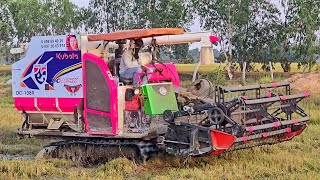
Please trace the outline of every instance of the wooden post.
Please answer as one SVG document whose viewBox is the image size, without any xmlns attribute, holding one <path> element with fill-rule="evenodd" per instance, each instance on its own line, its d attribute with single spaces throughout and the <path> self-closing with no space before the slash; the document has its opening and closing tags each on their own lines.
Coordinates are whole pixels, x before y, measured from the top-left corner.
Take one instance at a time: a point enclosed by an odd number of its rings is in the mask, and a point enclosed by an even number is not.
<svg viewBox="0 0 320 180">
<path fill-rule="evenodd" d="M 243 64 L 243 68 L 242 72 L 243 70 L 242 75 L 242 81 L 245 82 L 246 76 L 246 62 L 244 62 Z"/>
<path fill-rule="evenodd" d="M 272 62 L 270 60 L 269 63 L 270 73 L 271 79 L 274 79 L 273 73 Z"/>
</svg>

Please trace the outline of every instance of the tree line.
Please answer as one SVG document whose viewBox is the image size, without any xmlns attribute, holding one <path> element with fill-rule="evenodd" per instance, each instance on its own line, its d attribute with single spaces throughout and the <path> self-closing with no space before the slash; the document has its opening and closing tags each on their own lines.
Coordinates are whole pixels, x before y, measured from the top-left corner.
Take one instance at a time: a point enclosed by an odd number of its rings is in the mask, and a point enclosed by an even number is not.
<svg viewBox="0 0 320 180">
<path fill-rule="evenodd" d="M 236 61 L 242 65 L 245 61 L 249 70 L 252 62 L 266 63 L 270 61 L 275 62 L 280 62 L 285 73 L 289 71 L 291 62 L 297 62 L 311 66 L 315 63 L 320 50 L 319 40 L 320 22 L 320 1 L 306 0 L 277 0 L 272 2 L 268 0 L 119 0 L 115 1 L 109 0 L 90 0 L 88 7 L 79 7 L 68 0 L 1 0 L 0 5 L 0 57 L 4 57 L 11 47 L 17 46 L 18 43 L 30 41 L 31 37 L 37 35 L 52 35 L 74 33 L 84 34 L 91 33 L 105 33 L 120 30 L 140 28 L 175 27 L 182 27 L 188 31 L 194 19 L 199 19 L 202 30 L 209 30 L 221 38 L 220 44 L 221 48 L 218 59 L 226 62 L 232 70 Z M 189 62 L 196 53 L 189 51 L 189 45 L 172 46 L 171 51 L 178 62 Z"/>
</svg>

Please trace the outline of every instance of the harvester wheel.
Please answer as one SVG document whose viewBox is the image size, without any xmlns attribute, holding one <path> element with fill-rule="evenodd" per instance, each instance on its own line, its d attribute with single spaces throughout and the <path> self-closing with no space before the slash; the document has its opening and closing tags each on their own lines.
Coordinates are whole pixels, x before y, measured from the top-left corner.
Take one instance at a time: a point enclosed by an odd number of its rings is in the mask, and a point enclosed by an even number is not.
<svg viewBox="0 0 320 180">
<path fill-rule="evenodd" d="M 214 107 L 208 110 L 208 119 L 212 125 L 220 125 L 224 120 L 224 112 L 218 107 Z"/>
<path fill-rule="evenodd" d="M 166 122 L 170 123 L 174 121 L 174 115 L 172 111 L 170 110 L 165 110 L 163 113 L 163 118 Z"/>
</svg>

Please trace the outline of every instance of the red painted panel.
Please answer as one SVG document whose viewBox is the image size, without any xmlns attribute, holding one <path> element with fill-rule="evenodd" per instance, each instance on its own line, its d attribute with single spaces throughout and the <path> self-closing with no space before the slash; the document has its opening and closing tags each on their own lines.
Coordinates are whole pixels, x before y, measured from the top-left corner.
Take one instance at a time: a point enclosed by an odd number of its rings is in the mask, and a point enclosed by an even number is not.
<svg viewBox="0 0 320 180">
<path fill-rule="evenodd" d="M 37 98 L 37 105 L 41 112 L 42 111 L 46 111 L 55 112 L 59 110 L 56 108 L 56 104 L 55 100 L 56 102 L 55 98 Z"/>
<path fill-rule="evenodd" d="M 211 154 L 212 155 L 220 154 L 221 153 L 225 150 L 230 148 L 236 139 L 236 137 L 230 134 L 228 134 L 224 132 L 216 130 L 211 130 L 210 135 L 211 133 L 211 139 L 214 150 Z"/>
<path fill-rule="evenodd" d="M 161 81 L 171 81 L 173 85 L 178 86 L 180 86 L 180 81 L 178 73 L 174 64 L 172 63 L 167 63 L 163 64 L 155 64 L 156 68 L 160 70 L 162 72 L 156 72 L 155 75 L 151 75 L 149 81 L 157 82 L 158 80 Z M 155 67 L 151 64 L 145 65 L 150 68 L 154 68 Z"/>
<path fill-rule="evenodd" d="M 72 112 L 74 111 L 74 107 L 79 105 L 82 102 L 80 101 L 84 98 L 59 98 L 58 100 L 59 108 L 60 108 L 62 112 Z"/>
<path fill-rule="evenodd" d="M 22 111 L 23 109 L 28 112 L 33 111 L 37 111 L 37 110 L 34 105 L 34 98 L 14 98 L 14 104 L 16 108 L 18 111 Z"/>
<path fill-rule="evenodd" d="M 14 98 L 14 104 L 17 110 L 20 111 L 24 110 L 27 112 L 38 112 L 38 110 L 42 111 L 47 112 L 60 112 L 59 109 L 64 113 L 69 113 L 74 111 L 74 107 L 80 104 L 82 98 L 58 98 L 58 108 L 56 106 L 56 98 L 20 98 Z M 35 104 L 35 99 L 36 99 L 38 109 L 36 107 Z"/>
</svg>

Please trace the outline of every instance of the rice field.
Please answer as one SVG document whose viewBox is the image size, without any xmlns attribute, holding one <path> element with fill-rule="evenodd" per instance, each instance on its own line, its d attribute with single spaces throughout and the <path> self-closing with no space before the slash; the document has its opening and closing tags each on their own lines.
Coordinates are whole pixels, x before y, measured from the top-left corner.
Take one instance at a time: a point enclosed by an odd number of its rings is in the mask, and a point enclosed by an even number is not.
<svg viewBox="0 0 320 180">
<path fill-rule="evenodd" d="M 213 69 L 225 69 L 226 65 L 226 63 L 215 63 L 211 65 L 200 65 L 198 71 L 203 73 L 207 73 L 212 72 Z M 197 64 L 176 64 L 177 69 L 179 73 L 193 73 L 195 68 L 196 68 Z M 303 68 L 302 66 L 299 70 L 298 65 L 298 63 L 292 63 L 291 66 L 291 72 L 295 72 L 293 73 L 299 72 L 303 72 Z M 252 72 L 264 72 L 264 70 L 262 68 L 262 64 L 258 63 L 255 63 Z M 274 72 L 277 73 L 283 72 L 283 70 L 280 63 L 274 63 Z M 320 65 L 318 64 L 312 68 L 312 71 L 316 71 L 320 70 Z M 236 71 L 241 72 L 239 64 L 237 64 L 238 70 Z"/>
<path fill-rule="evenodd" d="M 291 141 L 276 145 L 270 146 L 266 146 L 209 157 L 201 158 L 179 159 L 175 157 L 168 156 L 162 157 L 156 157 L 143 164 L 138 164 L 123 158 L 119 158 L 107 163 L 94 168 L 82 168 L 71 162 L 63 160 L 46 161 L 24 160 L 0 160 L 0 179 L 320 179 L 320 136 L 318 135 L 320 130 L 319 116 L 319 112 L 313 110 L 312 117 L 316 117 L 302 135 Z M 27 139 L 19 140 L 14 137 L 14 130 L 19 127 L 21 122 L 19 116 L 13 108 L 4 108 L 0 110 L 1 115 L 0 138 L 0 153 L 21 154 L 35 154 L 41 147 L 45 143 L 35 139 Z"/>
<path fill-rule="evenodd" d="M 3 74 L 11 74 L 11 66 L 9 65 L 0 65 L 0 75 Z"/>
<path fill-rule="evenodd" d="M 319 134 L 320 130 L 320 97 L 314 97 L 304 100 L 301 104 L 310 116 L 311 120 L 307 129 L 302 134 L 291 141 L 271 146 L 266 146 L 245 150 L 235 152 L 231 152 L 216 156 L 198 158 L 180 159 L 176 157 L 168 156 L 161 156 L 155 157 L 143 164 L 138 164 L 123 158 L 119 158 L 105 164 L 91 168 L 83 168 L 72 162 L 64 160 L 42 161 L 38 161 L 31 159 L 19 159 L 5 160 L 1 155 L 6 154 L 14 155 L 17 157 L 24 155 L 34 155 L 48 142 L 34 138 L 24 139 L 19 139 L 15 136 L 15 132 L 21 125 L 22 118 L 13 107 L 10 101 L 10 86 L 4 93 L 0 93 L 1 99 L 9 99 L 0 109 L 0 179 L 76 179 L 149 179 L 153 180 L 180 179 L 249 179 L 320 179 L 320 138 Z M 260 82 L 270 82 L 269 78 L 257 80 Z M 1 86 L 1 90 L 8 88 L 8 86 Z M 190 82 L 182 82 L 187 85 Z"/>
<path fill-rule="evenodd" d="M 213 63 L 215 64 L 207 65 L 201 65 L 199 68 L 199 72 L 206 73 L 212 72 L 213 69 L 225 69 L 226 63 Z M 197 64 L 176 64 L 177 69 L 179 73 L 193 73 L 195 68 L 196 68 Z M 9 65 L 0 65 L 0 75 L 3 74 L 11 74 L 11 66 Z M 303 68 L 302 66 L 299 70 L 298 65 L 298 63 L 292 63 L 291 66 L 291 72 L 295 72 L 293 73 L 299 72 L 303 72 Z M 252 72 L 263 72 L 265 71 L 261 68 L 262 66 L 262 64 L 258 63 L 254 63 L 254 68 Z M 282 68 L 280 63 L 274 63 L 274 71 L 275 73 L 279 72 L 283 72 Z M 316 64 L 312 69 L 312 71 L 319 71 L 320 69 L 320 65 L 318 64 Z M 236 71 L 241 72 L 240 67 L 239 69 L 239 64 L 237 64 L 238 70 Z"/>
</svg>

